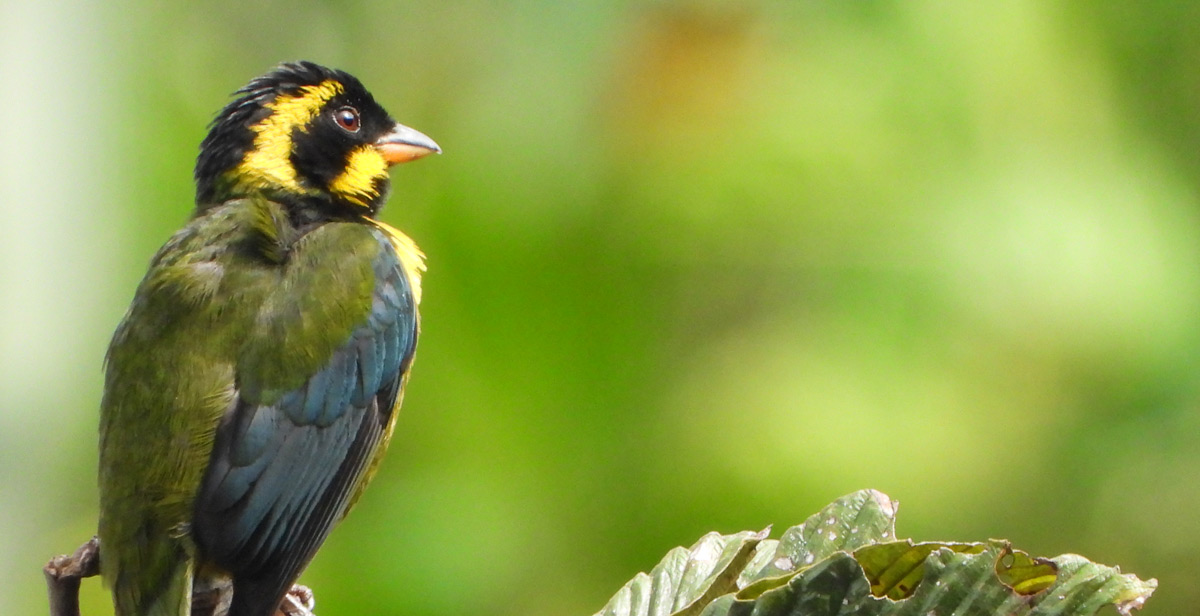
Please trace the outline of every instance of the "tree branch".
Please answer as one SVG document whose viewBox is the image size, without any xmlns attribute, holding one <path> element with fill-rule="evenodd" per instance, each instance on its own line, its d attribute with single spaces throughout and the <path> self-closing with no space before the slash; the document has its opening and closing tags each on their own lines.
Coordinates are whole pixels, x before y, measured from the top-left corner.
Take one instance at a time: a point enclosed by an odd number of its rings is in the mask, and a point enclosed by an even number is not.
<svg viewBox="0 0 1200 616">
<path fill-rule="evenodd" d="M 81 579 L 99 575 L 100 547 L 98 538 L 93 537 L 70 555 L 60 555 L 52 558 L 43 570 L 47 583 L 50 607 L 50 616 L 80 616 L 79 593 Z M 226 581 L 193 590 L 191 616 L 224 616 L 229 607 L 228 596 L 230 586 Z M 306 586 L 294 585 L 285 597 L 277 613 L 280 616 L 314 616 L 315 598 L 313 592 Z"/>
<path fill-rule="evenodd" d="M 81 578 L 99 575 L 99 540 L 93 537 L 70 555 L 62 555 L 52 558 L 43 569 L 48 589 L 51 616 L 80 616 L 78 596 Z"/>
</svg>

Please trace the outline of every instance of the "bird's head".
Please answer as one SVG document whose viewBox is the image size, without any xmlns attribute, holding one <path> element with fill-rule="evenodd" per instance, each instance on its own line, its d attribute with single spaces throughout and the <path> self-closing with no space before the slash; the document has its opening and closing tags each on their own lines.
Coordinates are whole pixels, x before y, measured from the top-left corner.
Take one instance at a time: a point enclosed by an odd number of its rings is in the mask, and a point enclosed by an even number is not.
<svg viewBox="0 0 1200 616">
<path fill-rule="evenodd" d="M 283 64 L 235 92 L 235 99 L 218 114 L 202 144 L 195 171 L 198 211 L 231 199 L 260 196 L 294 207 L 312 208 L 328 216 L 375 215 L 389 192 L 389 166 L 441 151 L 437 144 L 424 134 L 395 122 L 354 76 L 309 62 Z"/>
</svg>

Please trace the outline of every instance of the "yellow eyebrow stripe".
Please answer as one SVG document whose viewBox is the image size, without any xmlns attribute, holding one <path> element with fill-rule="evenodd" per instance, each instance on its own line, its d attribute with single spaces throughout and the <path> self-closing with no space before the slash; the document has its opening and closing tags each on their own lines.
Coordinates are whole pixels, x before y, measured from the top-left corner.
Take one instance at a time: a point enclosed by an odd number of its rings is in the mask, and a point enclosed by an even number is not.
<svg viewBox="0 0 1200 616">
<path fill-rule="evenodd" d="M 254 145 L 245 155 L 237 173 L 238 183 L 257 188 L 278 187 L 302 193 L 307 192 L 298 182 L 295 169 L 290 161 L 293 146 L 292 134 L 295 129 L 309 124 L 329 100 L 343 92 L 343 86 L 336 81 L 328 80 L 320 84 L 301 87 L 297 95 L 283 95 L 265 106 L 272 111 L 265 119 L 250 128 L 255 134 Z"/>
<path fill-rule="evenodd" d="M 351 203 L 366 208 L 379 194 L 375 184 L 377 180 L 388 175 L 388 165 L 382 154 L 372 146 L 366 145 L 352 150 L 346 161 L 345 170 L 329 184 L 329 189 Z"/>
</svg>

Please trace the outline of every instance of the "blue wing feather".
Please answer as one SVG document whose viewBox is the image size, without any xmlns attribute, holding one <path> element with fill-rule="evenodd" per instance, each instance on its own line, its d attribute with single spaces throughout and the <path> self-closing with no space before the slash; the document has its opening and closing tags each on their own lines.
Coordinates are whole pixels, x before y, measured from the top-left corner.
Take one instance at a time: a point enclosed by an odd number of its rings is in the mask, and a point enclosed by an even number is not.
<svg viewBox="0 0 1200 616">
<path fill-rule="evenodd" d="M 235 574 L 235 608 L 239 603 L 237 595 L 282 595 L 304 567 L 341 514 L 371 458 L 392 413 L 398 390 L 416 344 L 417 317 L 413 294 L 396 255 L 385 237 L 377 233 L 381 248 L 372 263 L 375 279 L 370 313 L 322 367 L 303 384 L 268 403 L 262 399 L 260 383 L 239 383 L 239 396 L 218 430 L 211 459 L 196 502 L 193 534 L 207 558 Z"/>
</svg>

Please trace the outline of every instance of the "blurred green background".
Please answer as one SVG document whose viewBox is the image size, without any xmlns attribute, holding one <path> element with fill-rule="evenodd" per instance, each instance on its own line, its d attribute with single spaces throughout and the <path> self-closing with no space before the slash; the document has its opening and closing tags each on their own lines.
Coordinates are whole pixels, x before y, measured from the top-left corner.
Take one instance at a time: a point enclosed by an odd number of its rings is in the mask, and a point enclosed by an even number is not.
<svg viewBox="0 0 1200 616">
<path fill-rule="evenodd" d="M 1076 552 L 1162 582 L 1147 616 L 1187 613 L 1200 601 L 1200 126 L 1200 3 L 942 2 L 364 2 L 64 3 L 4 0 L 0 5 L 0 235 L 0 614 L 45 614 L 40 565 L 91 536 L 96 518 L 95 437 L 104 349 L 152 253 L 190 214 L 192 163 L 207 123 L 235 89 L 281 60 L 312 59 L 356 73 L 398 119 L 435 137 L 447 154 L 393 171 L 395 191 L 383 218 L 411 234 L 428 254 L 420 351 L 391 454 L 373 489 L 323 549 L 303 580 L 316 588 L 320 615 L 591 614 L 629 577 L 706 532 L 793 525 L 839 495 L 869 486 L 901 501 L 899 534 L 924 539 L 1008 538 L 1037 555 Z M 98 581 L 84 584 L 86 616 L 112 613 Z"/>
</svg>

